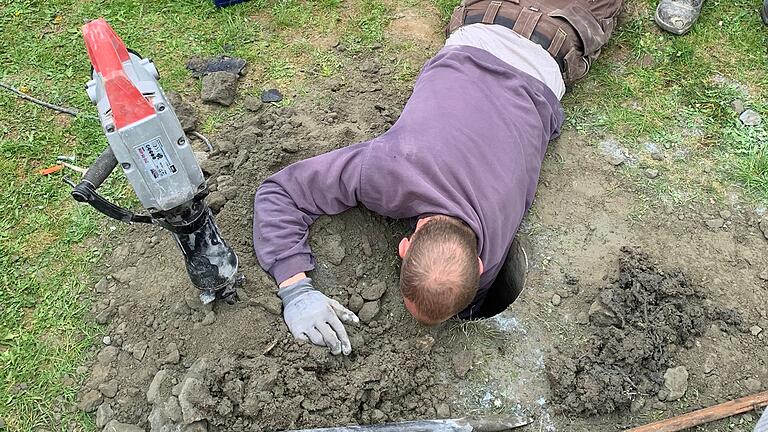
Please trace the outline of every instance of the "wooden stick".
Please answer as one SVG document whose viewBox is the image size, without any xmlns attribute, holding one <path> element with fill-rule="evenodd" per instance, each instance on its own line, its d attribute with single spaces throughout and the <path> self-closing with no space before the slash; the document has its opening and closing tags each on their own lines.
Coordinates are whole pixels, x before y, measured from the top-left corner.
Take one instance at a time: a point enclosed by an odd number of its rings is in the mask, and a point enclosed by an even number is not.
<svg viewBox="0 0 768 432">
<path fill-rule="evenodd" d="M 532 419 L 522 416 L 504 416 L 498 417 L 492 416 L 482 419 L 470 419 L 466 418 L 439 420 L 422 420 L 372 425 L 350 426 L 310 429 L 292 430 L 286 432 L 499 432 L 508 431 L 529 424 Z"/>
<path fill-rule="evenodd" d="M 760 393 L 754 394 L 675 417 L 659 421 L 653 423 L 627 430 L 626 432 L 673 432 L 682 430 L 728 417 L 768 405 L 768 390 Z"/>
</svg>

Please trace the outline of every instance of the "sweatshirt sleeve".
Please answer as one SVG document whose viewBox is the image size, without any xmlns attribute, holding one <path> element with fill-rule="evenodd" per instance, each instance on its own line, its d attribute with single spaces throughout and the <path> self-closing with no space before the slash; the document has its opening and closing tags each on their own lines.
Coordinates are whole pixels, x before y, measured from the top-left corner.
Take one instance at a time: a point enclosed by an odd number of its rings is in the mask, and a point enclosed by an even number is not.
<svg viewBox="0 0 768 432">
<path fill-rule="evenodd" d="M 314 269 L 314 260 L 308 242 L 309 226 L 321 215 L 335 215 L 357 205 L 359 201 L 362 164 L 367 154 L 368 143 L 361 143 L 324 154 L 292 164 L 266 179 L 258 189 L 254 199 L 253 243 L 257 257 L 262 267 L 274 277 L 278 284 L 296 274 Z"/>
</svg>

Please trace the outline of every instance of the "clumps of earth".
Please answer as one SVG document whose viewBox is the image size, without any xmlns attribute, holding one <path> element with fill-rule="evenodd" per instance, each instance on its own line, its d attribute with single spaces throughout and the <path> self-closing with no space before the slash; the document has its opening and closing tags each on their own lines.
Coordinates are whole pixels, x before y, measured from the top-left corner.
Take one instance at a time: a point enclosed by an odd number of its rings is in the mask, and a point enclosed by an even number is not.
<svg viewBox="0 0 768 432">
<path fill-rule="evenodd" d="M 688 372 L 684 366 L 676 364 L 676 354 L 680 350 L 693 347 L 696 339 L 715 321 L 740 328 L 745 326 L 737 312 L 716 305 L 707 300 L 704 290 L 679 269 L 664 270 L 656 266 L 647 255 L 633 248 L 623 247 L 618 276 L 599 293 L 589 309 L 590 335 L 586 341 L 578 346 L 553 352 L 547 363 L 547 374 L 553 393 L 553 404 L 559 411 L 588 415 L 609 413 L 630 408 L 633 401 L 641 397 L 654 396 L 661 400 L 673 401 L 682 397 L 687 386 Z"/>
</svg>

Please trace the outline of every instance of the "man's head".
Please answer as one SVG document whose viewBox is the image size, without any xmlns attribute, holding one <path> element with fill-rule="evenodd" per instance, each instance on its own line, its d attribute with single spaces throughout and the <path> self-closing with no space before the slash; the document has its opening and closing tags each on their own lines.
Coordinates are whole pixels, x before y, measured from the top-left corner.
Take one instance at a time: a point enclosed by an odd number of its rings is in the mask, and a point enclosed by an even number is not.
<svg viewBox="0 0 768 432">
<path fill-rule="evenodd" d="M 468 226 L 458 219 L 445 216 L 432 216 L 418 220 L 415 232 L 410 239 L 404 237 L 399 244 L 399 254 L 403 261 L 401 268 L 400 287 L 406 307 L 413 316 L 423 324 L 434 325 L 444 321 L 461 311 L 473 300 L 478 288 L 480 275 L 483 270 L 483 264 L 478 256 L 476 235 Z"/>
</svg>

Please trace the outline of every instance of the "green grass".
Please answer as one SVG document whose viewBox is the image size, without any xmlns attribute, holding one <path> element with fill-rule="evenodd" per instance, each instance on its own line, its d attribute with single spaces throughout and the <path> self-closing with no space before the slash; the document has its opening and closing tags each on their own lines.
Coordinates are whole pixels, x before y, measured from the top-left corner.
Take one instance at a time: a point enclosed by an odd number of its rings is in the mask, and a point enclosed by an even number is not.
<svg viewBox="0 0 768 432">
<path fill-rule="evenodd" d="M 702 196 L 720 198 L 728 187 L 739 184 L 754 200 L 768 200 L 768 152 L 765 128 L 743 128 L 729 104 L 739 96 L 747 106 L 768 117 L 768 60 L 766 53 L 768 33 L 757 17 L 758 0 L 706 1 L 702 18 L 690 35 L 676 37 L 659 32 L 651 21 L 655 0 L 629 1 L 630 15 L 588 77 L 566 96 L 567 128 L 576 129 L 595 142 L 602 136 L 612 136 L 641 158 L 640 168 L 651 166 L 663 172 L 660 181 L 645 181 L 636 167 L 624 170 L 627 178 L 640 182 L 647 194 L 638 213 L 659 198 L 678 206 Z M 391 43 L 383 36 L 396 6 L 419 7 L 413 0 L 300 0 L 256 0 L 221 10 L 204 0 L 167 2 L 62 0 L 47 2 L 19 0 L 0 4 L 0 79 L 56 104 L 75 107 L 94 114 L 83 88 L 91 68 L 78 30 L 85 20 L 105 16 L 128 46 L 156 61 L 164 88 L 190 95 L 199 92 L 199 81 L 191 78 L 184 65 L 189 57 L 227 53 L 249 61 L 249 73 L 241 82 L 241 94 L 253 94 L 273 85 L 283 89 L 290 104 L 291 94 L 302 94 L 310 80 L 343 75 L 345 60 L 334 47 L 339 44 L 354 55 L 382 45 L 380 55 L 391 64 L 394 75 L 404 86 L 414 79 L 421 65 L 411 59 L 419 58 L 418 49 L 407 43 Z M 59 174 L 43 178 L 35 173 L 60 154 L 77 155 L 79 164 L 87 165 L 106 145 L 97 124 L 85 118 L 72 119 L 19 100 L 8 92 L 0 91 L 0 362 L 0 418 L 8 430 L 65 429 L 70 420 L 92 430 L 86 415 L 65 412 L 61 421 L 54 421 L 52 407 L 74 403 L 76 387 L 66 377 L 81 380 L 75 373 L 101 330 L 86 319 L 91 300 L 90 289 L 99 271 L 99 246 L 85 240 L 102 234 L 105 218 L 72 202 Z M 224 109 L 204 108 L 201 113 L 201 131 L 213 134 L 232 114 Z M 641 150 L 647 141 L 660 145 L 668 155 L 684 151 L 689 156 L 680 162 L 669 156 L 661 162 L 646 158 Z M 119 177 L 107 183 L 104 193 L 119 202 L 132 203 L 132 192 Z M 457 0 L 432 0 L 444 22 Z M 712 80 L 718 74 L 727 79 L 719 83 Z"/>
</svg>

